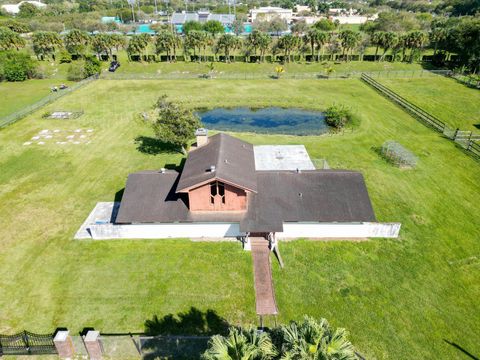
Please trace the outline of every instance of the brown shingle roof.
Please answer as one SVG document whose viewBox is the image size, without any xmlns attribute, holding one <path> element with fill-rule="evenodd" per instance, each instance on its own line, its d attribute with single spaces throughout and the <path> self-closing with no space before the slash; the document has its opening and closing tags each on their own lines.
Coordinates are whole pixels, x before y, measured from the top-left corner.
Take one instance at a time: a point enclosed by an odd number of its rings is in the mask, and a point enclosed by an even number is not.
<svg viewBox="0 0 480 360">
<path fill-rule="evenodd" d="M 161 223 L 184 222 L 239 222 L 241 231 L 249 232 L 282 231 L 284 222 L 375 222 L 375 217 L 362 174 L 357 172 L 341 170 L 315 170 L 298 173 L 291 171 L 259 171 L 255 173 L 258 186 L 258 193 L 250 193 L 247 212 L 189 212 L 187 194 L 176 192 L 180 174 L 174 170 L 163 173 L 156 171 L 145 171 L 129 175 L 116 223 Z"/>
<path fill-rule="evenodd" d="M 243 189 L 255 192 L 257 191 L 255 172 L 255 164 L 253 146 L 248 143 L 223 133 L 220 133 L 213 136 L 209 137 L 209 143 L 190 152 L 188 156 L 177 187 L 177 191 L 182 192 L 195 187 L 211 180 L 217 179 Z M 211 166 L 215 166 L 215 171 L 210 171 Z"/>
<path fill-rule="evenodd" d="M 163 173 L 159 171 L 142 171 L 129 175 L 123 197 L 121 201 L 119 212 L 115 220 L 116 223 L 163 223 L 203 221 L 208 222 L 239 222 L 243 217 L 245 213 L 229 212 L 222 213 L 206 212 L 197 213 L 188 211 L 188 194 L 177 193 L 176 189 L 180 175 L 177 171 L 167 171 Z"/>
<path fill-rule="evenodd" d="M 276 231 L 283 231 L 283 222 L 375 222 L 375 217 L 362 174 L 358 172 L 342 170 L 307 170 L 299 173 L 292 171 L 256 171 L 257 183 L 257 194 L 251 194 L 246 217 L 240 222 L 240 230 L 253 232 Z"/>
</svg>

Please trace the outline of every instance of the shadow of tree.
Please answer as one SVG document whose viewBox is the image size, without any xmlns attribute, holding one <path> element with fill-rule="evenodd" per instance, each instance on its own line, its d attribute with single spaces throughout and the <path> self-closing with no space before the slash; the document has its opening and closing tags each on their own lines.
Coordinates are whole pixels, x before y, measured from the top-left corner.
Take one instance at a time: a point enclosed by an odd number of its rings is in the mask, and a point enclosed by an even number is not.
<svg viewBox="0 0 480 360">
<path fill-rule="evenodd" d="M 134 140 L 137 146 L 137 150 L 145 154 L 156 155 L 162 153 L 182 153 L 181 148 L 175 145 L 168 143 L 166 143 L 154 138 L 146 136 L 139 136 Z"/>
<path fill-rule="evenodd" d="M 480 360 L 479 358 L 468 351 L 459 345 L 446 339 L 443 340 L 448 344 L 452 346 L 464 354 L 465 356 L 470 358 L 474 360 Z"/>
<path fill-rule="evenodd" d="M 166 337 L 159 336 L 148 339 L 141 340 L 140 346 L 143 360 L 152 360 L 156 359 L 167 360 L 199 360 L 208 347 L 209 337 L 191 337 L 187 338 L 177 337 Z"/>
<path fill-rule="evenodd" d="M 217 334 L 227 335 L 229 324 L 225 319 L 221 317 L 213 310 L 208 310 L 204 312 L 192 306 L 188 311 L 176 314 L 178 315 L 169 314 L 161 318 L 156 315 L 145 321 L 145 334 L 152 337 L 143 339 L 140 345 L 144 360 L 163 359 L 200 359 L 202 355 L 208 347 L 208 342 L 211 336 Z"/>
<path fill-rule="evenodd" d="M 227 335 L 229 325 L 226 320 L 218 315 L 215 311 L 210 309 L 204 312 L 192 306 L 187 312 L 180 313 L 175 316 L 173 314 L 169 314 L 160 319 L 155 314 L 151 320 L 145 320 L 145 333 L 150 336 L 165 335 L 201 335 L 206 336 L 218 334 Z"/>
</svg>

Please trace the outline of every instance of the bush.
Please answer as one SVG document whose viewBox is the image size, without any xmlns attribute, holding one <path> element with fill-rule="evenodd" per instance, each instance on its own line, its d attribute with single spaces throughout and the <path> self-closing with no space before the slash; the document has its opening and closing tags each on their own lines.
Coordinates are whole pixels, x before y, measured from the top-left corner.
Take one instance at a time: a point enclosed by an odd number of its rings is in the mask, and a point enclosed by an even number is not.
<svg viewBox="0 0 480 360">
<path fill-rule="evenodd" d="M 86 58 L 85 65 L 84 64 L 85 77 L 89 77 L 100 73 L 101 69 L 101 64 L 99 60 L 94 56 L 90 56 Z"/>
<path fill-rule="evenodd" d="M 0 74 L 2 78 L 8 81 L 23 81 L 27 79 L 31 78 L 35 75 L 36 63 L 31 57 L 27 54 L 16 52 L 5 52 L 0 55 L 0 62 L 2 69 L 0 70 Z"/>
<path fill-rule="evenodd" d="M 69 66 L 67 73 L 67 79 L 71 81 L 79 81 L 87 77 L 86 75 L 85 66 L 85 62 L 81 61 L 73 63 Z"/>
<path fill-rule="evenodd" d="M 70 63 L 72 62 L 72 58 L 71 54 L 67 51 L 66 50 L 62 50 L 59 55 L 60 55 L 59 58 L 60 63 Z"/>
<path fill-rule="evenodd" d="M 352 122 L 353 117 L 351 112 L 349 108 L 343 105 L 335 105 L 335 104 L 327 108 L 325 112 L 325 118 L 328 125 L 333 127 L 337 129 L 341 129 L 346 125 Z"/>
</svg>

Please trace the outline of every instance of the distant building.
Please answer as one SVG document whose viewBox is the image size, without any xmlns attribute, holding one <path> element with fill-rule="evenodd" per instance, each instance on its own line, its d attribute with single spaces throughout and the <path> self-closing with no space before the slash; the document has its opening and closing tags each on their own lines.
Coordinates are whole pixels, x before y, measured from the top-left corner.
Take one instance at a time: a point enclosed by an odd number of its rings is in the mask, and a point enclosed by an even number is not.
<svg viewBox="0 0 480 360">
<path fill-rule="evenodd" d="M 2 10 L 10 14 L 14 14 L 15 15 L 19 13 L 20 11 L 20 6 L 25 3 L 29 3 L 41 9 L 46 7 L 47 5 L 39 1 L 22 1 L 16 4 L 6 4 L 1 6 Z"/>
<path fill-rule="evenodd" d="M 101 22 L 104 24 L 112 23 L 116 23 L 118 24 L 122 23 L 120 19 L 117 17 L 104 16 L 101 18 Z"/>
<path fill-rule="evenodd" d="M 293 13 L 292 9 L 285 9 L 278 7 L 259 7 L 261 8 L 251 9 L 250 12 L 250 17 L 252 22 L 257 20 L 262 21 L 270 21 L 278 17 L 284 20 L 288 23 L 290 23 L 292 19 Z"/>
<path fill-rule="evenodd" d="M 171 23 L 175 25 L 182 25 L 186 23 L 184 22 L 191 21 L 195 21 L 203 23 L 211 20 L 215 20 L 221 22 L 224 27 L 231 26 L 235 20 L 235 15 L 231 14 L 214 14 L 207 11 L 200 11 L 196 12 L 189 12 L 173 13 L 171 19 Z"/>
</svg>

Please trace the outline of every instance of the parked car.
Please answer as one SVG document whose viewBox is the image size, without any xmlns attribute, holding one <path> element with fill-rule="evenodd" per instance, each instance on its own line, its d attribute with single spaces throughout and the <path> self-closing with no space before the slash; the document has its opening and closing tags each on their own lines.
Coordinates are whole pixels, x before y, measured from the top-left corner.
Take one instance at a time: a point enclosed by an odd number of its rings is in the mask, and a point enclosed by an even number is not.
<svg viewBox="0 0 480 360">
<path fill-rule="evenodd" d="M 115 72 L 118 68 L 119 66 L 120 68 L 120 63 L 117 61 L 112 61 L 110 64 L 109 71 L 111 72 Z"/>
</svg>

